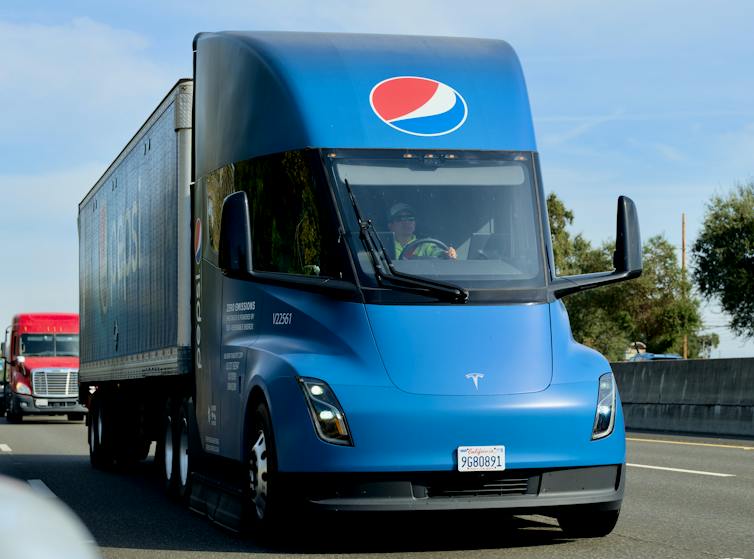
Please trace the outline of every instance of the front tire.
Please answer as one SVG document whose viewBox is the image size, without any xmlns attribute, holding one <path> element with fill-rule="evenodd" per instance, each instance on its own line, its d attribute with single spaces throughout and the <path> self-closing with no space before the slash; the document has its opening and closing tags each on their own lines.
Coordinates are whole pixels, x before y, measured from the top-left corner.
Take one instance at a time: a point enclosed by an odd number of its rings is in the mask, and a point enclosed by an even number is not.
<svg viewBox="0 0 754 559">
<path fill-rule="evenodd" d="M 577 538 L 593 538 L 606 536 L 612 532 L 616 525 L 620 514 L 620 509 L 614 510 L 601 510 L 590 507 L 575 507 L 557 516 L 560 527 L 567 536 Z"/>
<path fill-rule="evenodd" d="M 20 410 L 16 400 L 14 397 L 9 397 L 6 401 L 8 402 L 6 412 L 6 418 L 8 423 L 15 424 L 21 423 L 23 419 L 23 415 Z"/>
<path fill-rule="evenodd" d="M 277 460 L 271 419 L 265 403 L 259 403 L 252 416 L 249 441 L 249 449 L 247 453 L 247 476 L 248 488 L 246 502 L 247 513 L 255 527 L 270 531 L 276 524 L 280 502 L 279 489 L 276 485 Z"/>
</svg>

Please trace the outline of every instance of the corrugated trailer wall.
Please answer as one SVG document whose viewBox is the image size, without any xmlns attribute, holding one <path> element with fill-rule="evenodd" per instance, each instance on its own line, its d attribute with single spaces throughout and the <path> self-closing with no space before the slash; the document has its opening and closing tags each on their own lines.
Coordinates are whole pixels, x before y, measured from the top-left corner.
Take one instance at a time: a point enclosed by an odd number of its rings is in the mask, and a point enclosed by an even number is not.
<svg viewBox="0 0 754 559">
<path fill-rule="evenodd" d="M 187 149 L 186 120 L 190 126 L 191 83 L 179 83 L 165 99 L 83 201 L 79 209 L 81 352 L 81 380 L 85 382 L 97 380 L 112 380 L 188 372 L 190 364 L 188 315 L 190 307 L 187 265 L 181 265 L 181 260 L 190 258 L 188 250 L 190 227 L 187 173 L 190 153 Z"/>
</svg>

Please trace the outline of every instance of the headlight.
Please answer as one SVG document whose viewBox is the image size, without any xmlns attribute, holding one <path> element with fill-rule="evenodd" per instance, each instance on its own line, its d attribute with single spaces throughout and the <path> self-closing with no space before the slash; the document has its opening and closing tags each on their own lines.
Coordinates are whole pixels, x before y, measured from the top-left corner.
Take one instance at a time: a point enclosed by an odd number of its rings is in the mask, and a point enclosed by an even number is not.
<svg viewBox="0 0 754 559">
<path fill-rule="evenodd" d="M 353 445 L 344 413 L 341 406 L 330 387 L 323 381 L 312 378 L 299 378 L 300 385 L 304 393 L 315 428 L 319 437 L 326 442 L 341 445 Z"/>
<path fill-rule="evenodd" d="M 16 383 L 16 392 L 19 394 L 24 394 L 29 395 L 31 394 L 31 390 L 29 386 L 19 381 L 19 382 Z"/>
<path fill-rule="evenodd" d="M 617 392 L 614 378 L 612 373 L 608 373 L 601 376 L 599 380 L 599 385 L 596 412 L 592 436 L 592 440 L 601 439 L 611 434 L 614 427 L 616 411 L 616 394 Z"/>
</svg>

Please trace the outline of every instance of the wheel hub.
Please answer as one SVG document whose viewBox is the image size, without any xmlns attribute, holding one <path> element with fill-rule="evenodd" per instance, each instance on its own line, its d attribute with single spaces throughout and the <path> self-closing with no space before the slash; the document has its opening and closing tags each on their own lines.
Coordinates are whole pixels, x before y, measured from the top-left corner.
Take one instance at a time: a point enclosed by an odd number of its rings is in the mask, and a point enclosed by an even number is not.
<svg viewBox="0 0 754 559">
<path fill-rule="evenodd" d="M 266 441 L 264 433 L 260 432 L 257 440 L 253 446 L 250 458 L 250 492 L 256 511 L 257 516 L 260 520 L 264 518 L 266 511 L 268 484 L 267 475 L 268 471 Z"/>
</svg>

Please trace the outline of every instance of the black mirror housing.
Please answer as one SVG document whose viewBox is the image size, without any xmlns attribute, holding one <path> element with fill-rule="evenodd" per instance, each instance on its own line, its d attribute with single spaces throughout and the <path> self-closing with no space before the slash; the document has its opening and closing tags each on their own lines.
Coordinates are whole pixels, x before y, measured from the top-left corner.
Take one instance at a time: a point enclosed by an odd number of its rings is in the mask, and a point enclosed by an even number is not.
<svg viewBox="0 0 754 559">
<path fill-rule="evenodd" d="M 618 202 L 616 224 L 616 243 L 613 255 L 613 264 L 615 269 L 611 272 L 605 272 L 553 278 L 550 288 L 550 292 L 554 298 L 560 298 L 573 293 L 639 277 L 642 272 L 642 249 L 637 210 L 633 201 L 625 196 L 620 196 Z"/>
<path fill-rule="evenodd" d="M 229 195 L 223 201 L 221 220 L 219 254 L 219 266 L 224 272 L 232 274 L 250 274 L 252 270 L 252 250 L 249 211 L 246 192 L 240 191 Z"/>
<path fill-rule="evenodd" d="M 616 229 L 616 249 L 613 256 L 613 262 L 616 273 L 627 273 L 632 277 L 638 277 L 642 270 L 642 249 L 638 219 L 638 214 L 634 202 L 626 196 L 619 196 Z"/>
</svg>

